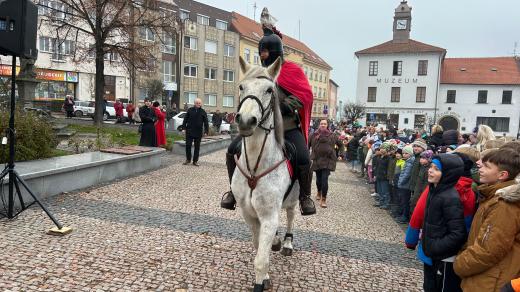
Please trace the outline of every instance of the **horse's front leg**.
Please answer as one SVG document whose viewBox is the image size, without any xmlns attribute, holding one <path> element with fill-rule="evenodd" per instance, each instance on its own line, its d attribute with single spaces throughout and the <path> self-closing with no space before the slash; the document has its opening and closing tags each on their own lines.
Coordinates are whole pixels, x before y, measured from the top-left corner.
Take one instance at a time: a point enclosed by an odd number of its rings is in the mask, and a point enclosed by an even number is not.
<svg viewBox="0 0 520 292">
<path fill-rule="evenodd" d="M 249 215 L 247 212 L 243 211 L 243 217 L 246 222 L 250 228 L 252 235 L 253 243 L 255 250 L 258 250 L 259 244 L 260 223 L 258 219 L 258 218 Z"/>
<path fill-rule="evenodd" d="M 294 222 L 296 211 L 296 206 L 289 208 L 286 210 L 287 216 L 287 229 L 285 237 L 283 242 L 283 246 L 281 252 L 282 255 L 287 256 L 291 256 L 293 252 L 293 232 Z"/>
<path fill-rule="evenodd" d="M 259 244 L 257 254 L 254 261 L 256 276 L 255 285 L 255 289 L 259 289 L 261 287 L 264 289 L 269 289 L 265 286 L 270 286 L 270 282 L 268 274 L 269 264 L 269 260 L 272 243 L 278 226 L 278 213 L 272 214 L 272 218 L 265 220 L 260 219 L 260 223 Z"/>
</svg>

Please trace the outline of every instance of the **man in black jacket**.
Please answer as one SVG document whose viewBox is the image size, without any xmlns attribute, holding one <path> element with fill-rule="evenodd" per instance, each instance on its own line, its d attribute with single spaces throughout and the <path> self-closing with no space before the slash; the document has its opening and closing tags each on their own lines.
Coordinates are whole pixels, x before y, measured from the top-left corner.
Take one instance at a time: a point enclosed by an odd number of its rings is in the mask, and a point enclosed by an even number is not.
<svg viewBox="0 0 520 292">
<path fill-rule="evenodd" d="M 424 291 L 460 291 L 460 278 L 454 273 L 453 264 L 455 257 L 466 241 L 467 237 L 463 208 L 458 192 L 454 187 L 457 182 L 464 172 L 464 163 L 458 155 L 450 154 L 441 154 L 433 157 L 431 166 L 428 172 L 429 191 L 425 211 L 422 235 L 422 241 L 424 254 L 432 259 L 432 266 L 424 264 Z"/>
<path fill-rule="evenodd" d="M 182 164 L 186 165 L 190 164 L 192 159 L 191 150 L 191 146 L 194 141 L 193 165 L 199 166 L 198 162 L 201 139 L 203 135 L 207 135 L 208 133 L 209 126 L 207 114 L 203 108 L 202 110 L 202 101 L 197 98 L 194 102 L 194 106 L 188 109 L 183 121 L 182 128 L 186 135 L 186 161 Z"/>
</svg>

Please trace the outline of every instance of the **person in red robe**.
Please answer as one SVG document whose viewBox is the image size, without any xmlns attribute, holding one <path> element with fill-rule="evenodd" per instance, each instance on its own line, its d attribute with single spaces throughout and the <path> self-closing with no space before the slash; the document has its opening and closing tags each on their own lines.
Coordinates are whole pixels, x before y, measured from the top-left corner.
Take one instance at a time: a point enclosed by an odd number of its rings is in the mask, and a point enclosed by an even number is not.
<svg viewBox="0 0 520 292">
<path fill-rule="evenodd" d="M 153 104 L 153 107 L 157 120 L 155 123 L 157 146 L 167 145 L 166 144 L 165 123 L 166 114 L 162 111 L 160 107 L 160 103 L 156 100 Z"/>
<path fill-rule="evenodd" d="M 302 69 L 296 64 L 283 59 L 283 51 L 282 34 L 274 26 L 273 19 L 264 7 L 261 18 L 264 35 L 259 44 L 259 52 L 263 67 L 268 67 L 279 58 L 283 61 L 282 67 L 276 81 L 279 89 L 280 105 L 284 126 L 284 139 L 295 147 L 295 158 L 294 173 L 299 182 L 300 190 L 299 199 L 302 216 L 311 215 L 316 213 L 315 205 L 311 197 L 312 174 L 310 166 L 311 164 L 308 147 L 308 136 L 313 98 L 312 90 Z M 231 144 L 226 155 L 226 162 L 230 183 L 236 166 L 234 155 L 241 150 L 238 144 L 242 141 L 239 135 Z M 231 190 L 224 194 L 221 201 L 221 207 L 226 209 L 235 210 L 236 201 Z"/>
</svg>

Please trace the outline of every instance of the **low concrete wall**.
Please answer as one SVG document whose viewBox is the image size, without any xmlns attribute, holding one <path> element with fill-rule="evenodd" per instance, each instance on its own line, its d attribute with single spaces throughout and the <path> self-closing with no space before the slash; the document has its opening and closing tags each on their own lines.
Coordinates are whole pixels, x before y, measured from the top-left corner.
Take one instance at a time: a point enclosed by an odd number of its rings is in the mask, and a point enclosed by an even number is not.
<svg viewBox="0 0 520 292">
<path fill-rule="evenodd" d="M 99 184 L 151 170 L 159 168 L 161 164 L 161 155 L 166 150 L 161 148 L 155 148 L 150 152 L 129 155 L 125 155 L 99 152 L 94 152 L 65 156 L 42 160 L 22 162 L 16 164 L 15 169 L 30 187 L 32 191 L 42 199 L 48 197 L 64 192 L 68 192 L 93 186 Z M 27 204 L 33 201 L 32 197 L 26 192 L 24 188 L 20 185 L 23 195 L 24 202 Z M 7 200 L 8 180 L 6 179 L 3 186 L 4 190 L 3 196 L 5 201 Z M 16 206 L 19 206 L 18 198 L 16 198 Z"/>
<path fill-rule="evenodd" d="M 223 149 L 227 148 L 232 141 L 229 136 L 224 137 L 220 136 L 215 138 L 211 137 L 202 139 L 199 154 L 202 155 L 206 154 Z M 172 148 L 172 153 L 180 155 L 185 155 L 185 141 L 175 141 Z M 192 154 L 193 152 L 193 145 L 192 147 Z"/>
</svg>

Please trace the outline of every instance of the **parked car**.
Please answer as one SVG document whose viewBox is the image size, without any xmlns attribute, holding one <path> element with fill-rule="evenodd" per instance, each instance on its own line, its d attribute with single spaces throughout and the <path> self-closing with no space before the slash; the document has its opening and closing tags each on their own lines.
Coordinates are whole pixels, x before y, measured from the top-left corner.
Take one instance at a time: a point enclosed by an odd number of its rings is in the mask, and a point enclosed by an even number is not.
<svg viewBox="0 0 520 292">
<path fill-rule="evenodd" d="M 109 119 L 115 119 L 116 117 L 115 109 L 114 108 L 114 103 L 116 102 L 108 101 L 107 100 L 106 112 L 104 113 L 103 120 L 105 121 Z M 88 115 L 90 115 L 93 119 L 94 113 L 95 101 L 90 101 L 89 103 L 89 107 L 92 107 L 92 113 Z M 123 103 L 124 108 L 123 109 L 123 115 L 126 119 L 128 116 L 126 110 L 126 105 L 128 104 Z"/>
<path fill-rule="evenodd" d="M 182 111 L 176 115 L 172 118 L 174 122 L 173 121 L 174 128 L 178 131 L 182 131 L 182 125 L 186 112 Z M 230 124 L 223 120 L 220 129 L 219 133 L 230 133 Z M 213 114 L 208 114 L 208 118 L 209 126 L 211 127 L 213 126 L 211 121 L 212 119 Z"/>
<path fill-rule="evenodd" d="M 75 101 L 74 108 L 74 115 L 77 117 L 89 116 L 94 114 L 94 108 L 95 107 L 91 106 L 91 102 L 87 101 Z"/>
</svg>

